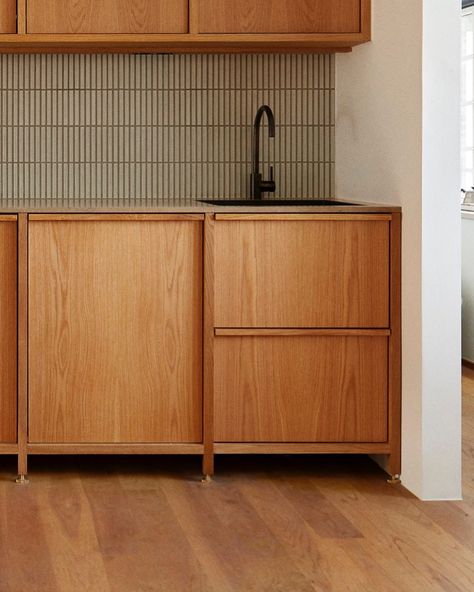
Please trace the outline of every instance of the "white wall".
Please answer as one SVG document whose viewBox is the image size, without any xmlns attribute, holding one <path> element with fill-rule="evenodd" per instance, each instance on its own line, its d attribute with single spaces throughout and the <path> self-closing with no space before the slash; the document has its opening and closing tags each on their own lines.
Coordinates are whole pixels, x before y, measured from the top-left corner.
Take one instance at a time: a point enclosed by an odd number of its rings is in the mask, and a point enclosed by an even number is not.
<svg viewBox="0 0 474 592">
<path fill-rule="evenodd" d="M 336 193 L 337 197 L 400 204 L 403 209 L 403 278 L 402 293 L 403 311 L 402 328 L 403 332 L 402 479 L 405 486 L 424 499 L 458 499 L 461 493 L 460 402 L 460 291 L 459 140 L 460 1 L 453 0 L 373 0 L 373 42 L 337 57 L 336 104 Z"/>
</svg>

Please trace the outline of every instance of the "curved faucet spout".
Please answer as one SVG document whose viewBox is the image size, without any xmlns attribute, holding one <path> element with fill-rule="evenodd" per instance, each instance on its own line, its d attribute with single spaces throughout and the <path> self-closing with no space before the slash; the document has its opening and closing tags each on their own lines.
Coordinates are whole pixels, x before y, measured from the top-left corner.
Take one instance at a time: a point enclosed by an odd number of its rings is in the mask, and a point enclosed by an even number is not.
<svg viewBox="0 0 474 592">
<path fill-rule="evenodd" d="M 275 119 L 272 109 L 267 105 L 262 105 L 258 110 L 255 117 L 253 128 L 252 157 L 252 164 L 251 187 L 252 197 L 260 200 L 262 192 L 275 192 L 275 184 L 273 178 L 273 167 L 270 167 L 270 181 L 263 181 L 260 172 L 260 128 L 263 115 L 266 114 L 268 120 L 269 138 L 275 138 Z"/>
</svg>

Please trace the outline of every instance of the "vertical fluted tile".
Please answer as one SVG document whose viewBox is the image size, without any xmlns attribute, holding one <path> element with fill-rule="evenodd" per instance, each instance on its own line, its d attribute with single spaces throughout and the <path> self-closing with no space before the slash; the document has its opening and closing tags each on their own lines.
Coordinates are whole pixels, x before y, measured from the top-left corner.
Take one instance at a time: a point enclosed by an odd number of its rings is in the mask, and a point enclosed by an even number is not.
<svg viewBox="0 0 474 592">
<path fill-rule="evenodd" d="M 266 175 L 270 164 L 275 166 L 278 197 L 326 197 L 334 193 L 335 60 L 332 55 L 146 55 L 0 55 L 0 199 L 77 200 L 109 200 L 205 197 L 235 198 L 248 195 L 252 121 L 258 104 L 267 103 L 274 109 L 277 123 L 277 138 L 269 141 L 265 119 L 262 143 L 262 166 Z"/>
</svg>

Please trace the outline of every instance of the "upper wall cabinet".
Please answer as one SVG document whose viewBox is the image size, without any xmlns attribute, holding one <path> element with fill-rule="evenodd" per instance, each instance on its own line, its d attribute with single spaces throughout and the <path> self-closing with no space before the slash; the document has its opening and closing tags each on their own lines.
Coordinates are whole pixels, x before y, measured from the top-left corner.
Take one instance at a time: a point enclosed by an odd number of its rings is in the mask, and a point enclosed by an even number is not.
<svg viewBox="0 0 474 592">
<path fill-rule="evenodd" d="M 199 33 L 261 33 L 265 34 L 278 33 L 286 34 L 319 33 L 359 33 L 361 29 L 361 0 L 257 0 L 240 0 L 233 2 L 226 0 L 199 0 Z"/>
<path fill-rule="evenodd" d="M 0 34 L 7 34 L 16 33 L 16 0 L 0 0 Z"/>
<path fill-rule="evenodd" d="M 0 0 L 0 52 L 53 52 L 66 53 L 71 52 L 92 53 L 96 52 L 133 53 L 234 53 L 335 52 L 350 51 L 353 46 L 369 41 L 371 33 L 371 0 L 99 0 Z"/>
</svg>

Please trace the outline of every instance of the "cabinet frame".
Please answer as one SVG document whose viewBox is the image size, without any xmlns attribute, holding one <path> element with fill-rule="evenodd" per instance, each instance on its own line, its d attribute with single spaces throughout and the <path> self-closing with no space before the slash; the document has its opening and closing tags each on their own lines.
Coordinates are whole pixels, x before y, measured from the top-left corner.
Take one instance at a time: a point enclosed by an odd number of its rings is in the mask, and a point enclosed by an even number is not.
<svg viewBox="0 0 474 592">
<path fill-rule="evenodd" d="M 388 334 L 388 438 L 386 442 L 378 443 L 237 443 L 214 442 L 214 454 L 367 454 L 381 457 L 381 466 L 392 476 L 400 476 L 401 468 L 401 213 L 396 212 L 388 214 L 275 214 L 271 213 L 251 214 L 234 214 L 218 213 L 213 216 L 214 221 L 238 221 L 288 220 L 385 220 L 390 222 L 389 239 L 390 267 L 389 272 L 389 309 L 390 327 L 386 329 L 317 329 L 313 328 L 285 329 L 231 328 L 213 327 L 214 337 L 225 336 L 292 334 L 348 335 L 361 334 Z M 209 271 L 208 277 L 213 286 L 215 270 Z M 214 412 L 213 399 L 206 402 L 209 408 Z M 214 366 L 212 362 L 206 371 L 214 373 Z M 214 247 L 213 237 L 209 243 Z"/>
<path fill-rule="evenodd" d="M 166 443 L 33 443 L 28 441 L 28 417 L 29 413 L 28 396 L 28 359 L 29 355 L 28 338 L 28 314 L 29 304 L 28 289 L 29 249 L 28 228 L 29 221 L 58 221 L 62 222 L 95 221 L 99 222 L 114 221 L 198 221 L 202 223 L 205 219 L 203 214 L 60 214 L 31 214 L 23 213 L 18 216 L 19 221 L 18 234 L 18 349 L 19 353 L 18 374 L 18 444 L 16 448 L 9 449 L 9 453 L 16 453 L 18 457 L 18 475 L 26 478 L 28 470 L 28 455 L 101 454 L 101 455 L 158 454 L 180 455 L 185 454 L 204 455 L 204 442 Z"/>
<path fill-rule="evenodd" d="M 199 0 L 189 0 L 188 13 L 188 33 L 136 34 L 37 34 L 27 33 L 27 0 L 17 0 L 17 25 L 15 33 L 0 34 L 0 53 L 35 53 L 39 52 L 52 53 L 170 53 L 296 53 L 325 53 L 348 52 L 355 46 L 371 40 L 371 0 L 360 0 L 361 12 L 361 21 L 360 32 L 350 33 L 317 33 L 277 34 L 269 33 L 247 34 L 211 34 L 199 33 Z"/>
</svg>

